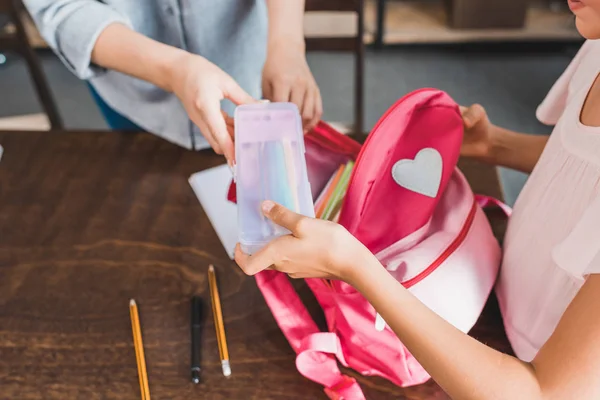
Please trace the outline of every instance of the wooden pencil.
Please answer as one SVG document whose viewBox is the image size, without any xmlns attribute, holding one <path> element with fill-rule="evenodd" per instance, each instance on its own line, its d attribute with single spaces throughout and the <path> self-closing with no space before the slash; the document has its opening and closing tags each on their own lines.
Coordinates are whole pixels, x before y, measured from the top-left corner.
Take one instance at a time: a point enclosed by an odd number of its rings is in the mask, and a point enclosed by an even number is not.
<svg viewBox="0 0 600 400">
<path fill-rule="evenodd" d="M 133 338 L 135 351 L 138 370 L 138 376 L 140 385 L 141 399 L 144 400 L 151 400 L 150 396 L 147 372 L 142 338 L 137 305 L 134 299 L 130 299 L 130 315 L 132 327 Z"/>
<path fill-rule="evenodd" d="M 221 361 L 223 374 L 227 377 L 231 375 L 231 370 L 224 325 L 221 305 L 214 266 L 210 264 L 208 271 L 208 276 L 214 321 L 218 345 Z"/>
</svg>

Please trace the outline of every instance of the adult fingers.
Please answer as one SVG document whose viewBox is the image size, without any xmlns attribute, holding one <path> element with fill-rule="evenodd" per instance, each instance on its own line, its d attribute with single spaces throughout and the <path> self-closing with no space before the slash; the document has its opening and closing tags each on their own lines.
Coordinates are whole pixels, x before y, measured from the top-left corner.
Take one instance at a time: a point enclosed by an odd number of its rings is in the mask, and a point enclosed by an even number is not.
<svg viewBox="0 0 600 400">
<path fill-rule="evenodd" d="M 308 94 L 306 85 L 302 82 L 298 82 L 291 88 L 289 97 L 289 101 L 297 106 L 300 113 L 302 114 L 303 108 L 304 103 Z"/>
<path fill-rule="evenodd" d="M 208 126 L 205 122 L 201 114 L 198 110 L 195 110 L 190 113 L 190 118 L 198 127 L 213 150 L 218 154 L 223 154 L 222 150 L 219 144 L 211 134 Z"/>
<path fill-rule="evenodd" d="M 245 91 L 230 77 L 228 77 L 222 86 L 223 94 L 225 98 L 231 101 L 236 105 L 247 104 L 256 102 L 256 100 Z"/>
<path fill-rule="evenodd" d="M 315 107 L 315 91 L 313 87 L 307 90 L 301 109 L 300 107 L 301 112 L 304 130 L 306 132 L 313 127 L 311 125 L 314 119 Z"/>
<path fill-rule="evenodd" d="M 284 81 L 273 82 L 272 94 L 272 98 L 266 98 L 274 102 L 286 102 L 290 101 L 291 90 L 291 86 Z"/>
<path fill-rule="evenodd" d="M 234 138 L 234 134 L 235 130 L 234 125 L 234 119 L 225 112 L 226 111 L 221 110 L 221 112 L 226 123 L 227 129 L 228 132 L 231 138 Z"/>
<path fill-rule="evenodd" d="M 197 105 L 199 109 L 203 120 L 207 127 L 208 132 L 217 143 L 226 159 L 231 163 L 234 161 L 234 151 L 232 138 L 228 132 L 227 125 L 221 112 L 219 99 L 200 101 Z"/>
<path fill-rule="evenodd" d="M 311 121 L 309 123 L 309 129 L 310 129 L 314 128 L 321 119 L 322 118 L 323 110 L 322 100 L 320 92 L 320 90 L 315 85 L 314 100 L 314 106 L 313 117 Z"/>
</svg>

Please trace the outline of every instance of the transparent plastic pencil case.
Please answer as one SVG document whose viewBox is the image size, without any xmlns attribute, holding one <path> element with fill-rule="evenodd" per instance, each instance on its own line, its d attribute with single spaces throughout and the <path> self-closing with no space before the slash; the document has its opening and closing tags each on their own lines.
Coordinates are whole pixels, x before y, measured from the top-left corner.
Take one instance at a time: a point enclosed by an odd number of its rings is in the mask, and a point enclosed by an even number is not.
<svg viewBox="0 0 600 400">
<path fill-rule="evenodd" d="M 235 177 L 237 189 L 238 221 L 238 229 L 239 241 L 243 251 L 251 255 L 277 237 L 291 232 L 272 223 L 261 213 L 261 205 L 264 200 L 271 200 L 280 204 L 295 212 L 310 217 L 314 217 L 314 207 L 307 172 L 304 142 L 301 119 L 297 107 L 291 103 L 262 103 L 238 106 L 235 112 L 235 152 L 236 156 Z"/>
</svg>

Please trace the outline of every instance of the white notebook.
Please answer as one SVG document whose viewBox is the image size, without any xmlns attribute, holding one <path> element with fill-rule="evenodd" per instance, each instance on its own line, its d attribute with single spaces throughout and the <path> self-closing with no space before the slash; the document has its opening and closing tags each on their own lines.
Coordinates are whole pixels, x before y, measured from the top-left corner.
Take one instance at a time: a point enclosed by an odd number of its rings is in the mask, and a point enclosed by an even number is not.
<svg viewBox="0 0 600 400">
<path fill-rule="evenodd" d="M 231 170 L 226 164 L 206 170 L 194 174 L 188 179 L 221 242 L 230 258 L 233 259 L 234 255 L 235 246 L 238 241 L 237 220 L 237 206 L 227 200 L 227 195 L 232 178 Z"/>
</svg>

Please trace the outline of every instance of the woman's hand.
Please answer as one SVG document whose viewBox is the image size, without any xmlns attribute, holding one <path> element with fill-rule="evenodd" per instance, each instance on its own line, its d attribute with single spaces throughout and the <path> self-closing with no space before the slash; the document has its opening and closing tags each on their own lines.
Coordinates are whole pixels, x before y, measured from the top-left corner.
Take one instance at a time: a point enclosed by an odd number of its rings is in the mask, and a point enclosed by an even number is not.
<svg viewBox="0 0 600 400">
<path fill-rule="evenodd" d="M 232 119 L 221 110 L 220 101 L 227 98 L 236 105 L 250 103 L 257 101 L 248 94 L 227 74 L 214 64 L 200 56 L 186 53 L 173 64 L 170 82 L 170 88 L 178 97 L 183 104 L 191 120 L 196 124 L 211 146 L 219 154 L 224 154 L 230 164 L 234 159 L 234 148 L 232 138 Z"/>
<path fill-rule="evenodd" d="M 189 117 L 199 128 L 209 143 L 217 153 L 224 154 L 230 164 L 234 159 L 234 149 L 231 135 L 233 124 L 232 119 L 221 112 L 220 101 L 227 98 L 236 104 L 250 103 L 256 101 L 248 94 L 227 74 L 215 65 L 204 58 L 156 41 L 138 33 L 119 23 L 112 23 L 102 31 L 95 44 L 92 53 L 92 59 L 95 64 L 127 74 L 136 78 L 150 82 L 166 91 L 176 94 L 185 107 Z"/>
<path fill-rule="evenodd" d="M 490 122 L 485 110 L 480 104 L 475 104 L 468 107 L 460 107 L 463 120 L 464 130 L 464 136 L 461 151 L 461 155 L 467 157 L 482 160 L 489 159 L 491 152 L 492 144 L 493 126 Z"/>
<path fill-rule="evenodd" d="M 303 43 L 296 43 L 284 40 L 269 44 L 267 59 L 263 71 L 262 85 L 263 95 L 266 99 L 276 102 L 291 102 L 297 105 L 303 120 L 304 132 L 308 131 L 316 125 L 322 116 L 322 101 L 319 89 L 306 61 Z"/>
<path fill-rule="evenodd" d="M 277 238 L 252 256 L 243 253 L 238 244 L 235 254 L 235 260 L 246 274 L 253 275 L 269 267 L 289 275 L 293 278 L 319 278 L 338 279 L 347 281 L 351 280 L 356 268 L 373 258 L 372 254 L 342 226 L 332 222 L 304 217 L 270 201 L 265 201 L 262 206 L 263 213 L 273 222 L 289 230 L 292 234 Z"/>
</svg>

